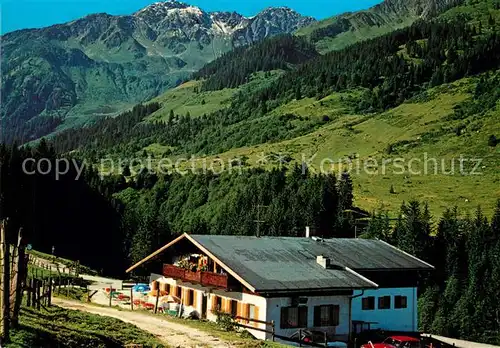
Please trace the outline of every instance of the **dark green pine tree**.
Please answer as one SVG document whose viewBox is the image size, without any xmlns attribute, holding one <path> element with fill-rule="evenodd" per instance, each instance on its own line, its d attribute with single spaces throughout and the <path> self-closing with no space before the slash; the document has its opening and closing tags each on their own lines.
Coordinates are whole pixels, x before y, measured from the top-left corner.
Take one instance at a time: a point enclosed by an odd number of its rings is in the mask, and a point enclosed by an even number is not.
<svg viewBox="0 0 500 348">
<path fill-rule="evenodd" d="M 302 94 L 301 87 L 298 83 L 295 89 L 295 99 L 297 100 L 301 100 L 302 98 Z"/>
<path fill-rule="evenodd" d="M 424 206 L 424 210 L 422 211 L 420 203 L 417 201 L 412 201 L 407 204 L 403 203 L 398 221 L 393 234 L 393 243 L 403 250 L 424 260 L 428 260 L 432 259 L 431 254 L 432 241 L 431 234 L 431 218 L 427 205 Z"/>
<path fill-rule="evenodd" d="M 390 220 L 389 216 L 387 212 L 376 213 L 372 214 L 372 217 L 369 222 L 368 226 L 365 231 L 361 237 L 368 239 L 379 239 L 385 241 L 390 241 L 392 230 L 390 224 Z"/>
<path fill-rule="evenodd" d="M 129 165 L 125 165 L 123 168 L 122 174 L 124 177 L 128 177 L 132 174 L 131 173 Z"/>
</svg>

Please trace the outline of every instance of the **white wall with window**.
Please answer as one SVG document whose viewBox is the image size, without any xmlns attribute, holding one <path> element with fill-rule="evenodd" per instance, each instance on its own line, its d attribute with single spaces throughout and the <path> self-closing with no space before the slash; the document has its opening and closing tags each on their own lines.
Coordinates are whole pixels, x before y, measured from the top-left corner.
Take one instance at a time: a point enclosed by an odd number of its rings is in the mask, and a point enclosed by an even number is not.
<svg viewBox="0 0 500 348">
<path fill-rule="evenodd" d="M 392 331 L 406 331 L 408 332 L 417 331 L 418 325 L 417 318 L 417 288 L 381 288 L 374 290 L 365 290 L 363 295 L 352 300 L 352 321 L 359 321 L 372 322 L 371 327 L 375 329 L 379 328 Z M 354 295 L 359 295 L 363 292 L 359 290 L 354 292 Z"/>
<path fill-rule="evenodd" d="M 302 303 L 298 304 L 289 297 L 267 299 L 267 320 L 275 320 L 276 334 L 289 337 L 300 329 L 308 328 L 320 331 L 324 331 L 332 335 L 347 338 L 349 331 L 349 296 L 306 296 L 307 300 Z"/>
<path fill-rule="evenodd" d="M 183 316 L 187 316 L 193 312 L 197 313 L 198 317 L 206 316 L 207 320 L 216 321 L 217 317 L 217 310 L 230 314 L 247 318 L 256 319 L 262 321 L 268 321 L 266 317 L 266 298 L 248 293 L 232 292 L 204 287 L 198 284 L 186 283 L 169 278 L 164 277 L 158 274 L 151 274 L 150 281 L 152 287 L 154 282 L 158 282 L 158 288 L 168 292 L 180 299 L 182 295 L 182 310 Z M 258 339 L 272 338 L 270 334 L 266 336 L 266 333 L 256 330 L 246 329 Z M 257 328 L 271 330 L 271 326 L 260 323 L 250 321 L 243 324 Z M 170 305 L 169 309 L 179 310 L 179 305 Z M 155 298 L 150 297 L 153 304 L 155 302 Z"/>
</svg>

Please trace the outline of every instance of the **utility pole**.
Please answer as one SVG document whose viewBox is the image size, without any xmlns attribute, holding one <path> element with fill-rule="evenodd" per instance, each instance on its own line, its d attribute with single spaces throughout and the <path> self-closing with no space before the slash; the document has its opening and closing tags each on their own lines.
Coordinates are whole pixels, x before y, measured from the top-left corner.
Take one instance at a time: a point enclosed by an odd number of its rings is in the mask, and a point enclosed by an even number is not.
<svg viewBox="0 0 500 348">
<path fill-rule="evenodd" d="M 253 221 L 257 224 L 256 229 L 256 236 L 259 237 L 260 237 L 260 224 L 264 223 L 267 221 L 260 220 L 260 208 L 267 208 L 268 206 L 261 205 L 257 205 L 257 220 L 255 220 Z"/>
</svg>

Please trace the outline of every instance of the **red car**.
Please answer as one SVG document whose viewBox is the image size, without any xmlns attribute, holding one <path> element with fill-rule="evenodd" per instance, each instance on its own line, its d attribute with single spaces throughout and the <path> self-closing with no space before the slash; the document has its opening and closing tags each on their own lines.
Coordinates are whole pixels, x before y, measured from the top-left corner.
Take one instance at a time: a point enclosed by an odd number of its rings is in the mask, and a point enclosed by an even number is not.
<svg viewBox="0 0 500 348">
<path fill-rule="evenodd" d="M 420 348 L 420 340 L 416 338 L 407 336 L 391 336 L 387 338 L 381 343 L 373 343 L 369 342 L 361 346 L 361 348 Z"/>
</svg>

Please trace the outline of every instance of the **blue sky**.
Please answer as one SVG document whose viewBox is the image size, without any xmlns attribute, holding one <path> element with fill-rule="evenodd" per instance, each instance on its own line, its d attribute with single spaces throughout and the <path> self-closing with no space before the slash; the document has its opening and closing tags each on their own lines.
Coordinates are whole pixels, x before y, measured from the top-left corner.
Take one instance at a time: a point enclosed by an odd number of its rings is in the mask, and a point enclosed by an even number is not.
<svg viewBox="0 0 500 348">
<path fill-rule="evenodd" d="M 53 0 L 0 0 L 1 12 L 1 32 L 5 33 L 19 29 L 42 27 L 73 20 L 92 13 L 105 12 L 111 14 L 130 14 L 156 1 L 152 0 Z M 352 1 L 340 0 L 230 0 L 185 0 L 183 1 L 200 7 L 208 11 L 235 11 L 247 16 L 252 16 L 267 6 L 288 6 L 305 15 L 312 16 L 319 19 L 325 18 L 339 13 L 367 8 L 372 6 L 382 0 L 356 0 Z"/>
</svg>

